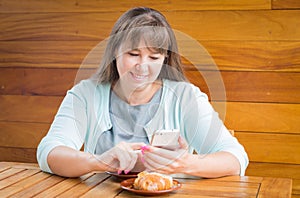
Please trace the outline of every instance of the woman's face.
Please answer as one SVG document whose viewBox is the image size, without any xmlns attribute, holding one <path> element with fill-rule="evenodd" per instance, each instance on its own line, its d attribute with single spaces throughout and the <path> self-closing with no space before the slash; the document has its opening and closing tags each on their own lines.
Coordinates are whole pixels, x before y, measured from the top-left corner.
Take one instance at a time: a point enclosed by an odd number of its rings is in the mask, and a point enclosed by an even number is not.
<svg viewBox="0 0 300 198">
<path fill-rule="evenodd" d="M 142 89 L 152 84 L 157 78 L 161 70 L 165 57 L 163 54 L 161 54 L 153 49 L 145 46 L 144 42 L 140 42 L 140 43 L 137 49 L 128 50 L 124 50 L 124 52 L 119 52 L 116 60 L 117 68 L 119 75 L 119 83 L 123 86 L 128 86 L 132 89 L 136 90 L 137 89 Z"/>
</svg>

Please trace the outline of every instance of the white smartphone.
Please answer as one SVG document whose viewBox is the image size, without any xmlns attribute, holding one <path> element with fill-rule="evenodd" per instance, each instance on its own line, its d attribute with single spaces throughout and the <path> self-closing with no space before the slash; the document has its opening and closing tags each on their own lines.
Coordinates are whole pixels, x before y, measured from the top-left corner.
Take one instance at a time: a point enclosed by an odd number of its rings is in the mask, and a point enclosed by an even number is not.
<svg viewBox="0 0 300 198">
<path fill-rule="evenodd" d="M 176 150 L 174 149 L 179 148 L 179 144 L 178 139 L 179 139 L 180 131 L 177 129 L 174 129 L 170 130 L 159 130 L 155 131 L 152 137 L 151 144 L 152 146 L 159 147 L 171 150 Z"/>
</svg>

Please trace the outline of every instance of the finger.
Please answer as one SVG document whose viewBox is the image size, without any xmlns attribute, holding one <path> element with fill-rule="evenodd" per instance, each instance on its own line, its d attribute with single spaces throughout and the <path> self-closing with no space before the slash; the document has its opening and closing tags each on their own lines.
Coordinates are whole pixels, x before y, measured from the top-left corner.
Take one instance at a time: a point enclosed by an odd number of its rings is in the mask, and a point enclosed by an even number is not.
<svg viewBox="0 0 300 198">
<path fill-rule="evenodd" d="M 133 151 L 131 151 L 130 154 L 131 158 L 130 162 L 126 168 L 123 170 L 125 170 L 125 174 L 126 174 L 133 169 L 136 163 L 138 158 L 138 154 Z"/>
<path fill-rule="evenodd" d="M 188 145 L 186 141 L 183 137 L 179 136 L 178 143 L 179 141 L 180 148 L 184 149 L 188 149 Z"/>
<path fill-rule="evenodd" d="M 130 143 L 130 148 L 133 150 L 139 150 L 143 147 L 147 146 L 145 143 L 141 142 L 137 143 Z"/>
<path fill-rule="evenodd" d="M 162 149 L 164 148 L 152 147 L 153 146 L 149 147 L 150 148 L 146 151 L 149 151 L 144 153 L 152 153 L 158 156 L 159 156 L 170 159 L 176 158 L 178 155 L 178 150 L 172 151 L 174 150 Z"/>
<path fill-rule="evenodd" d="M 168 167 L 159 163 L 148 158 L 149 159 L 145 160 L 144 165 L 146 169 L 146 170 L 150 171 L 159 172 L 167 172 L 167 169 Z"/>
<path fill-rule="evenodd" d="M 172 158 L 166 158 L 162 156 L 154 154 L 155 153 L 150 153 L 150 152 L 144 155 L 144 159 L 147 161 L 150 161 L 155 162 L 155 163 L 160 165 L 161 166 L 167 166 L 173 162 L 176 161 Z"/>
<path fill-rule="evenodd" d="M 130 163 L 131 162 L 131 158 L 132 158 L 128 151 L 122 149 L 118 151 L 117 152 L 117 159 L 119 162 L 119 170 L 121 171 L 126 170 L 126 169 Z"/>
</svg>

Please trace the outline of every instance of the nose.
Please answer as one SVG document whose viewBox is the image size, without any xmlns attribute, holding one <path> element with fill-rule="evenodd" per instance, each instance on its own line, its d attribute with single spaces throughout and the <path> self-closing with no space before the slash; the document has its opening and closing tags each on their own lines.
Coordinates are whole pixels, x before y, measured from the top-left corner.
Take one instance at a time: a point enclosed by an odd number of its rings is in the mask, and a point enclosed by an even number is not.
<svg viewBox="0 0 300 198">
<path fill-rule="evenodd" d="M 141 71 L 139 72 L 144 72 L 148 70 L 148 63 L 145 57 L 141 57 L 139 61 L 137 62 L 136 66 L 136 70 Z"/>
<path fill-rule="evenodd" d="M 136 70 L 140 72 L 140 73 L 145 72 L 149 69 L 148 68 L 147 64 L 143 63 L 141 64 L 137 64 L 135 68 Z"/>
</svg>

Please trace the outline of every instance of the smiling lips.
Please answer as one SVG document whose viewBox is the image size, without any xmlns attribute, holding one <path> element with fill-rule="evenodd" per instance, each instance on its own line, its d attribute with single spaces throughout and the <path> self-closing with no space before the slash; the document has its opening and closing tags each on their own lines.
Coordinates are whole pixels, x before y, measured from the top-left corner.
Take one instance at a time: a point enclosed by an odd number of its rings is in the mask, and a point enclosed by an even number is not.
<svg viewBox="0 0 300 198">
<path fill-rule="evenodd" d="M 140 80 L 138 81 L 143 80 L 144 80 L 148 78 L 148 75 L 142 75 L 131 73 L 132 77 L 136 80 Z"/>
</svg>

